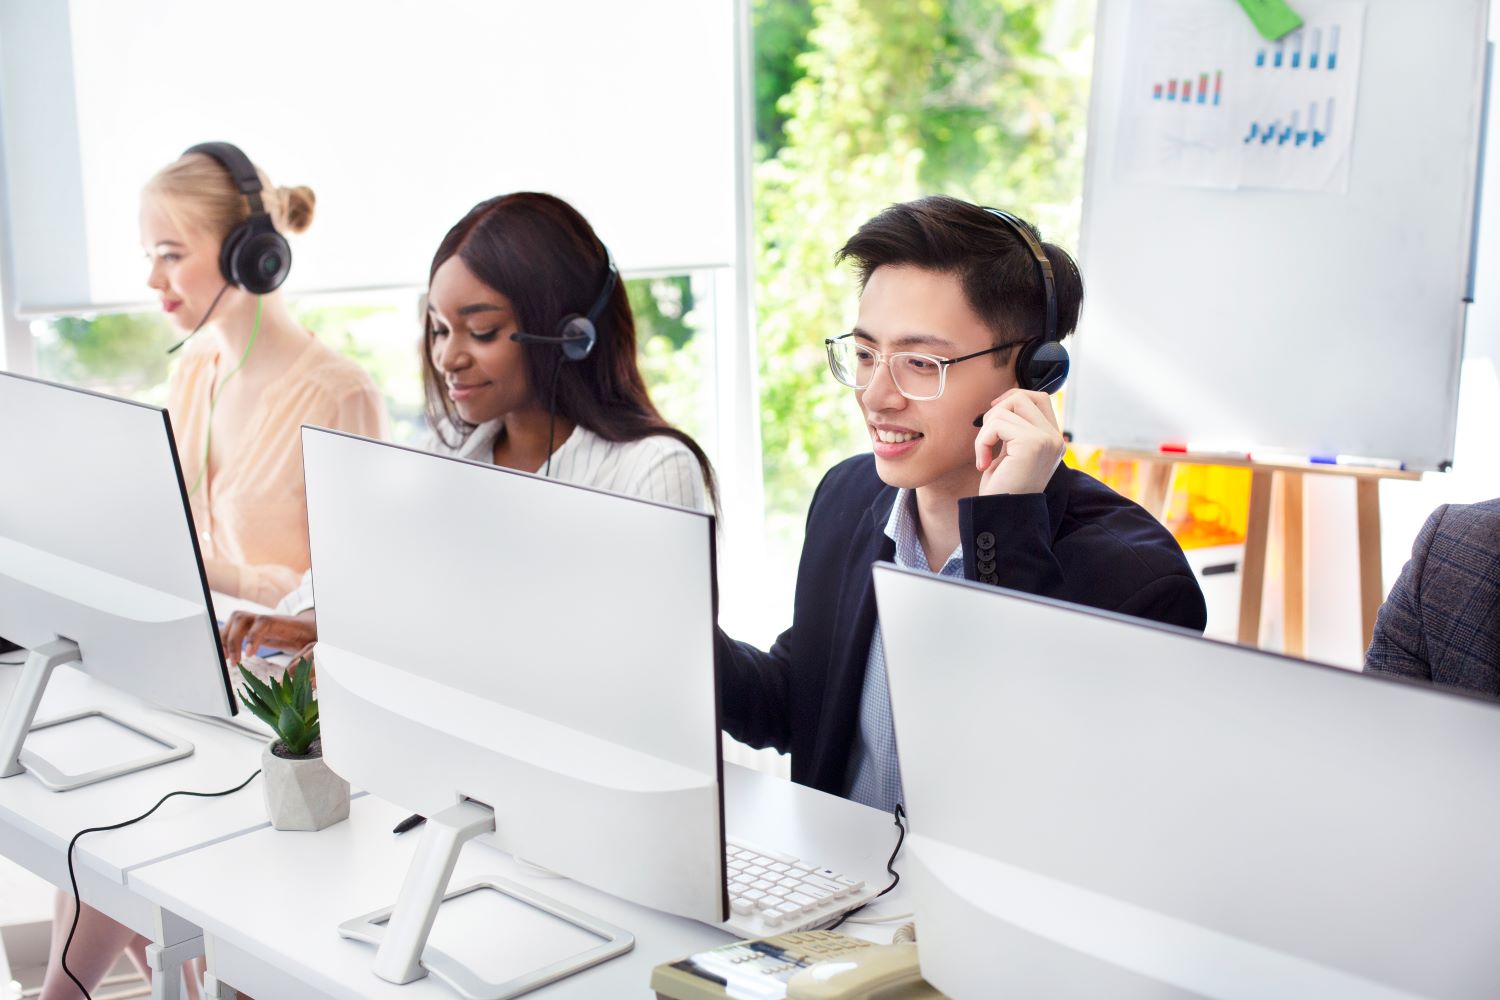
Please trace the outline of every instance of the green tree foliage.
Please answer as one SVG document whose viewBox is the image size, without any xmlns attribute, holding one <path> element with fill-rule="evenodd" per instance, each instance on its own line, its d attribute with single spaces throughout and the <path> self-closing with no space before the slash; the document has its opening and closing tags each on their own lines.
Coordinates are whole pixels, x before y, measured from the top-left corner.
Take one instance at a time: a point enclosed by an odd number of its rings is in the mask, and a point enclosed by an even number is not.
<svg viewBox="0 0 1500 1000">
<path fill-rule="evenodd" d="M 785 117 L 785 145 L 756 166 L 757 302 L 767 514 L 785 525 L 800 518 L 818 478 L 836 460 L 867 447 L 854 400 L 826 374 L 823 339 L 847 331 L 857 308 L 857 287 L 846 269 L 834 268 L 833 253 L 861 223 L 888 205 L 925 194 L 944 193 L 1010 209 L 1040 222 L 1045 235 L 1070 243 L 1076 230 L 1086 103 L 1085 5 L 1063 0 L 813 0 L 809 49 L 797 58 L 802 74 L 775 106 Z M 777 40 L 757 37 L 757 48 Z"/>
<path fill-rule="evenodd" d="M 714 383 L 709 342 L 690 274 L 629 280 L 624 283 L 636 323 L 639 366 L 653 401 L 666 420 L 693 437 L 704 447 L 711 445 L 703 417 L 710 409 Z"/>
<path fill-rule="evenodd" d="M 811 0 L 753 0 L 752 23 L 755 44 L 753 77 L 755 102 L 756 154 L 758 160 L 774 155 L 785 143 L 784 127 L 787 115 L 777 106 L 805 72 L 798 58 L 809 48 L 813 17 Z"/>
<path fill-rule="evenodd" d="M 66 383 L 84 384 L 112 394 L 158 402 L 164 400 L 164 385 L 171 359 L 167 351 L 179 337 L 160 314 L 108 314 L 90 318 L 64 317 L 51 321 L 39 335 L 37 341 L 38 372 L 44 377 Z"/>
</svg>

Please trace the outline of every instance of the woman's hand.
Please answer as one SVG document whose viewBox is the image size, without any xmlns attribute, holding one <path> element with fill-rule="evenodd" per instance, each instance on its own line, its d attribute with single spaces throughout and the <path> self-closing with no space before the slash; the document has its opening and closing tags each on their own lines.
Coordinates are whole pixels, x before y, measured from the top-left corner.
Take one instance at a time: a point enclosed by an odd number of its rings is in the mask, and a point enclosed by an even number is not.
<svg viewBox="0 0 1500 1000">
<path fill-rule="evenodd" d="M 220 631 L 225 661 L 231 665 L 240 663 L 247 645 L 252 653 L 264 645 L 285 651 L 301 650 L 300 655 L 311 657 L 311 645 L 317 641 L 316 616 L 314 608 L 292 616 L 235 611 Z"/>
</svg>

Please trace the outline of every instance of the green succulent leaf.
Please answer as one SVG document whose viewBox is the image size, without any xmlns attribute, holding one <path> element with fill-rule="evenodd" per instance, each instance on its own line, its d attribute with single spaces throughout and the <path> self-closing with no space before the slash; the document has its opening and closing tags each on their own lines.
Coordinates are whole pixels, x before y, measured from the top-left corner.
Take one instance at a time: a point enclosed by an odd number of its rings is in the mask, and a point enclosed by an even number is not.
<svg viewBox="0 0 1500 1000">
<path fill-rule="evenodd" d="M 279 720 L 278 731 L 289 753 L 298 756 L 305 755 L 311 740 L 307 727 L 303 724 L 300 714 L 291 706 L 284 706 Z"/>
<path fill-rule="evenodd" d="M 238 667 L 247 685 L 240 692 L 248 708 L 274 730 L 287 752 L 295 756 L 306 755 L 311 742 L 319 736 L 318 707 L 312 683 L 312 663 L 304 657 L 291 666 L 281 678 L 271 678 L 269 683 L 263 682 L 243 667 Z"/>
<path fill-rule="evenodd" d="M 240 670 L 248 686 L 240 689 L 239 694 L 247 708 L 270 727 L 275 730 L 279 713 L 269 700 L 270 689 L 240 665 Z"/>
<path fill-rule="evenodd" d="M 270 688 L 242 665 L 238 668 L 248 687 L 248 694 L 245 695 L 247 703 L 257 703 L 267 708 L 273 702 Z"/>
</svg>

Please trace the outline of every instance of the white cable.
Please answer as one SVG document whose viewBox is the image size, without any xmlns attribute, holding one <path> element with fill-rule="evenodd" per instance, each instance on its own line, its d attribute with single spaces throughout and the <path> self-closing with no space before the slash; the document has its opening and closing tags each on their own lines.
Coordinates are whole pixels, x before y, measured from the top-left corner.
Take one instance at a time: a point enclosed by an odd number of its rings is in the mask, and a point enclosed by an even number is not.
<svg viewBox="0 0 1500 1000">
<path fill-rule="evenodd" d="M 886 915 L 878 915 L 865 917 L 853 916 L 846 918 L 845 923 L 870 924 L 880 924 L 909 919 L 914 916 L 911 912 Z"/>
</svg>

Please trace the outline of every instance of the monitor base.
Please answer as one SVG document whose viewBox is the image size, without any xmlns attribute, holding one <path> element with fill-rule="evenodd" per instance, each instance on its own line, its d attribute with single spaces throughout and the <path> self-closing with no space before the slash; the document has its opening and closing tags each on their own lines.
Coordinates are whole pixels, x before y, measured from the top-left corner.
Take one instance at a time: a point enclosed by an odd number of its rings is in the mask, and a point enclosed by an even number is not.
<svg viewBox="0 0 1500 1000">
<path fill-rule="evenodd" d="M 338 929 L 341 936 L 378 945 L 374 973 L 392 983 L 407 983 L 431 974 L 469 1000 L 508 1000 L 632 950 L 635 938 L 630 933 L 511 881 L 495 878 L 481 879 L 451 891 L 445 891 L 461 849 L 468 840 L 494 830 L 494 813 L 489 807 L 467 800 L 428 819 L 396 904 L 341 923 Z M 441 903 L 483 889 L 493 890 L 573 925 L 601 939 L 601 944 L 501 983 L 488 982 L 454 958 L 427 943 Z"/>
<path fill-rule="evenodd" d="M 35 724 L 35 715 L 53 670 L 61 665 L 82 660 L 77 644 L 68 639 L 58 639 L 32 650 L 22 669 L 22 675 L 0 726 L 0 778 L 11 777 L 27 771 L 51 791 L 67 791 L 186 757 L 194 752 L 193 744 L 157 730 L 150 729 L 98 710 L 85 711 Z M 66 724 L 90 717 L 102 718 L 158 744 L 161 750 L 79 774 L 65 772 L 23 746 L 29 733 Z"/>
</svg>

